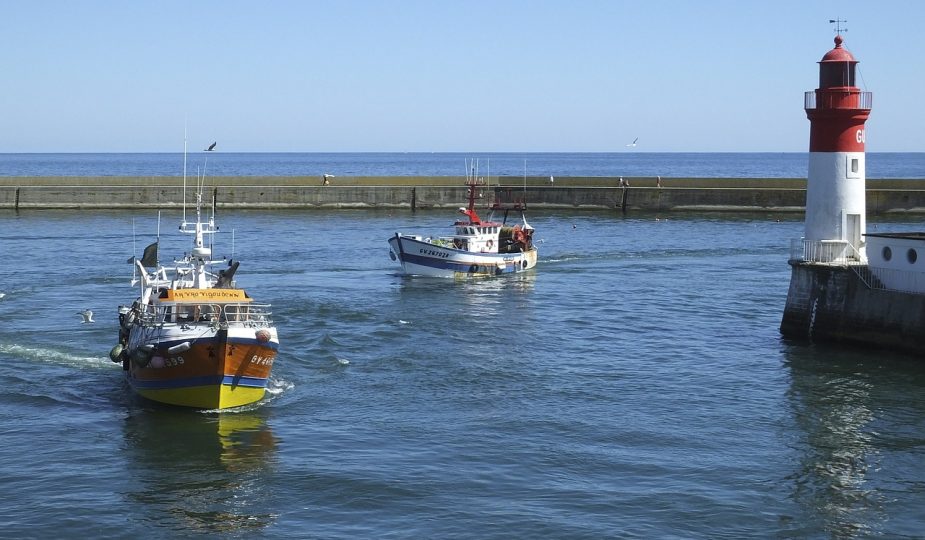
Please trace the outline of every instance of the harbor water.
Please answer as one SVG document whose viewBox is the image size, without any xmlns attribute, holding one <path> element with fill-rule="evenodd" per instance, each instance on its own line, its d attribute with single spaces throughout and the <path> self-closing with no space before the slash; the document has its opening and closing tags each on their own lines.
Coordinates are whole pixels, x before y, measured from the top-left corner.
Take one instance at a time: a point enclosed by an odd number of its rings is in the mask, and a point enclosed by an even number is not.
<svg viewBox="0 0 925 540">
<path fill-rule="evenodd" d="M 477 160 L 479 174 L 505 176 L 626 177 L 705 178 L 805 178 L 808 160 L 807 153 L 666 153 L 644 152 L 593 153 L 258 153 L 197 153 L 190 156 L 190 175 L 200 170 L 211 176 L 315 176 L 326 174 L 349 176 L 462 176 L 468 172 L 466 162 Z M 19 176 L 127 176 L 131 177 L 180 176 L 183 157 L 181 153 L 89 154 L 20 154 L 0 153 L 0 177 Z M 875 153 L 867 153 L 867 178 L 872 179 L 919 179 L 925 177 L 925 153 Z"/>
<path fill-rule="evenodd" d="M 789 282 L 789 241 L 803 234 L 800 216 L 686 214 L 665 216 L 591 212 L 530 214 L 541 252 L 536 270 L 498 279 L 459 281 L 403 277 L 389 257 L 386 239 L 395 233 L 445 233 L 454 217 L 442 212 L 348 211 L 231 211 L 219 214 L 215 253 L 242 261 L 235 279 L 255 298 L 272 303 L 281 343 L 267 398 L 255 405 L 219 413 L 156 406 L 132 396 L 120 368 L 106 357 L 118 337 L 117 307 L 134 299 L 129 259 L 155 238 L 155 212 L 0 211 L 0 486 L 0 536 L 7 538 L 244 538 L 918 538 L 925 532 L 925 366 L 915 358 L 878 351 L 787 342 L 778 331 Z M 161 258 L 190 249 L 176 231 L 179 214 L 162 213 Z M 878 221 L 879 230 L 922 229 L 922 224 Z M 92 309 L 96 323 L 83 323 L 78 311 Z"/>
</svg>

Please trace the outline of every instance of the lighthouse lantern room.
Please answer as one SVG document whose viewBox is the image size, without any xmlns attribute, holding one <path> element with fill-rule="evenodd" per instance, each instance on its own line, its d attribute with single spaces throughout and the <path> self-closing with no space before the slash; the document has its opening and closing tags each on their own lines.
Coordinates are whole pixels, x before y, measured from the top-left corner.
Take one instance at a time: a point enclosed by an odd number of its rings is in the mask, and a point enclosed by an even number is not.
<svg viewBox="0 0 925 540">
<path fill-rule="evenodd" d="M 864 236 L 866 232 L 865 165 L 865 123 L 870 113 L 872 97 L 871 92 L 862 92 L 855 84 L 856 60 L 850 52 L 842 46 L 843 38 L 839 34 L 835 38 L 835 47 L 826 54 L 819 63 L 819 89 L 805 93 L 805 111 L 811 123 L 804 239 L 802 243 L 804 261 L 826 263 L 866 262 Z"/>
</svg>

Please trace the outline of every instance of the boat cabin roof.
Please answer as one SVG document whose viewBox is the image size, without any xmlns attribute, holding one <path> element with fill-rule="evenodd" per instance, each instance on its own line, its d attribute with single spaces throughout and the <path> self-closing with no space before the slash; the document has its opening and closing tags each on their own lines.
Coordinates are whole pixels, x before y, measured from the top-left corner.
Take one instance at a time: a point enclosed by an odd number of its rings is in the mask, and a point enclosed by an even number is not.
<svg viewBox="0 0 925 540">
<path fill-rule="evenodd" d="M 158 302 L 190 303 L 192 304 L 199 303 L 229 303 L 252 302 L 243 289 L 228 289 L 210 288 L 208 289 L 167 289 L 161 292 L 158 296 Z"/>
</svg>

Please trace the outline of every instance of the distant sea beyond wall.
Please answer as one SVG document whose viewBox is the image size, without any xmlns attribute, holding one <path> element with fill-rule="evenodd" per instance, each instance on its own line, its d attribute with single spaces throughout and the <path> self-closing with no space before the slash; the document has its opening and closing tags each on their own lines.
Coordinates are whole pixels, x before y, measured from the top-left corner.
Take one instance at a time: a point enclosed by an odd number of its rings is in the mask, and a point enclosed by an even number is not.
<svg viewBox="0 0 925 540">
<path fill-rule="evenodd" d="M 574 209 L 665 212 L 699 211 L 803 212 L 805 203 L 805 178 L 727 178 L 486 176 L 480 204 L 486 206 L 494 200 L 523 201 L 532 209 Z M 320 176 L 226 176 L 206 178 L 205 197 L 219 208 L 303 208 L 406 208 L 410 210 L 464 206 L 467 195 L 464 176 L 335 176 L 326 179 Z M 0 177 L 0 210 L 91 208 L 125 209 L 178 207 L 191 200 L 193 181 L 188 181 L 185 195 L 182 177 L 67 176 L 63 177 Z M 912 179 L 867 180 L 867 205 L 869 214 L 896 213 L 925 214 L 925 181 Z"/>
</svg>

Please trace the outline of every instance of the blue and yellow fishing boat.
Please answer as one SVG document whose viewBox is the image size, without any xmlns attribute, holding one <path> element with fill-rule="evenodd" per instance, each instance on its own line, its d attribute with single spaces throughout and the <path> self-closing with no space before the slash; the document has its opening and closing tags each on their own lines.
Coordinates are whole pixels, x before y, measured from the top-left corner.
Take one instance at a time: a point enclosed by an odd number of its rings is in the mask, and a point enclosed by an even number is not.
<svg viewBox="0 0 925 540">
<path fill-rule="evenodd" d="M 204 223 L 202 216 L 201 184 L 197 191 L 196 222 L 181 222 L 180 233 L 192 235 L 194 244 L 189 253 L 169 267 L 157 263 L 157 241 L 147 247 L 142 258 L 134 260 L 137 273 L 131 284 L 140 287 L 139 297 L 129 306 L 119 306 L 120 327 L 119 342 L 109 354 L 113 361 L 122 363 L 129 385 L 141 396 L 162 403 L 207 409 L 220 409 L 250 404 L 263 398 L 279 345 L 277 330 L 272 324 L 270 305 L 257 303 L 233 281 L 239 262 L 212 259 L 212 249 L 204 241 L 218 232 L 213 215 Z M 225 267 L 217 271 L 212 269 L 218 266 Z"/>
</svg>

